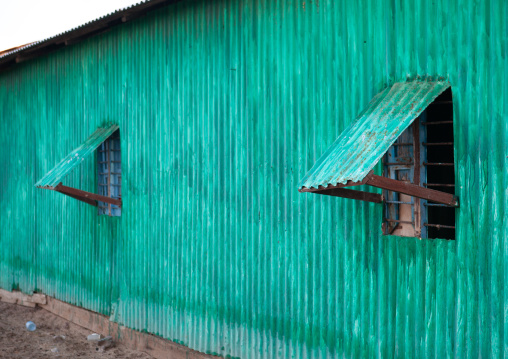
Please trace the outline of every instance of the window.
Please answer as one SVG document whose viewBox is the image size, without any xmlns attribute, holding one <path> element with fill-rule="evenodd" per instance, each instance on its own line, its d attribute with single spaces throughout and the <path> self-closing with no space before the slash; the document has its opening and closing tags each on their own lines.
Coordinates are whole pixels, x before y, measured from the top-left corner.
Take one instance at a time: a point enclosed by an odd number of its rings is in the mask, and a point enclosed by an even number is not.
<svg viewBox="0 0 508 359">
<path fill-rule="evenodd" d="M 384 177 L 453 194 L 455 188 L 453 138 L 453 111 L 451 89 L 444 92 L 433 102 L 427 108 L 400 136 L 383 157 Z M 384 206 L 383 229 L 384 234 L 413 237 L 455 239 L 455 208 L 441 203 L 436 203 L 394 191 L 384 190 Z"/>
<path fill-rule="evenodd" d="M 115 199 L 121 200 L 121 162 L 120 139 L 120 135 L 119 130 L 116 130 L 109 138 L 100 145 L 97 152 L 98 184 L 98 194 L 104 196 Z M 121 216 L 121 207 L 115 204 L 98 201 L 98 215 Z"/>
<path fill-rule="evenodd" d="M 299 191 L 377 203 L 383 213 L 383 234 L 427 238 L 455 239 L 455 208 L 459 207 L 459 200 L 455 195 L 453 129 L 453 110 L 450 83 L 442 77 L 416 77 L 387 87 L 376 95 L 369 104 L 315 163 L 299 183 Z M 383 176 L 374 173 L 376 166 L 382 160 Z M 381 189 L 382 193 L 364 191 L 367 186 Z"/>
<path fill-rule="evenodd" d="M 98 128 L 80 145 L 71 152 L 43 177 L 35 184 L 36 187 L 55 191 L 93 206 L 98 207 L 98 215 L 120 216 L 122 204 L 121 195 L 121 163 L 119 126 L 115 124 L 107 124 Z M 68 174 L 77 167 L 82 164 L 85 159 L 93 154 L 99 148 L 97 157 L 98 184 L 98 193 L 93 193 L 70 187 L 63 185 L 63 182 Z"/>
</svg>

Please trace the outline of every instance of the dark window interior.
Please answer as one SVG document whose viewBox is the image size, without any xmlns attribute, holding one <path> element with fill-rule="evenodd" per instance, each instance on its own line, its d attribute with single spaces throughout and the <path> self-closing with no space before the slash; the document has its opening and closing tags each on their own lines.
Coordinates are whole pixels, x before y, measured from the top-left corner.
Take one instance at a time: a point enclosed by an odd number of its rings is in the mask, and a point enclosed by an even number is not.
<svg viewBox="0 0 508 359">
<path fill-rule="evenodd" d="M 455 193 L 454 152 L 453 115 L 452 94 L 449 88 L 435 100 L 427 109 L 426 127 L 427 131 L 427 142 L 426 146 L 427 152 L 427 180 L 426 187 L 453 194 Z M 443 206 L 428 205 L 428 238 L 436 238 L 455 239 L 455 208 Z"/>
</svg>

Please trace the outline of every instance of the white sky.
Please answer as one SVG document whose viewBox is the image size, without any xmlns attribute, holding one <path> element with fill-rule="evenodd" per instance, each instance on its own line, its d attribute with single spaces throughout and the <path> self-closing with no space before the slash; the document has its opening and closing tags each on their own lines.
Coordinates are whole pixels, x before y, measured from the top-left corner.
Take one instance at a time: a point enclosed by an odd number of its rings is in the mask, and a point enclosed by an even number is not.
<svg viewBox="0 0 508 359">
<path fill-rule="evenodd" d="M 0 51 L 47 38 L 80 25 L 121 8 L 123 8 L 140 1 L 137 0 L 22 0 L 0 0 Z"/>
</svg>

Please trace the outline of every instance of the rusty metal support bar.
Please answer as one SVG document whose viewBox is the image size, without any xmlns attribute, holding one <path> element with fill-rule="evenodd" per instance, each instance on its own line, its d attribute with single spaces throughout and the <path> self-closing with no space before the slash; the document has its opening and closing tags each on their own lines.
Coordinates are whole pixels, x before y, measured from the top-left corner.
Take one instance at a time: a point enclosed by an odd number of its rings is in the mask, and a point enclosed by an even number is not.
<svg viewBox="0 0 508 359">
<path fill-rule="evenodd" d="M 455 207 L 459 206 L 458 198 L 451 194 L 419 186 L 413 184 L 391 179 L 376 175 L 373 175 L 369 181 L 365 184 L 375 187 L 387 190 L 401 193 L 439 203 L 445 204 L 449 206 Z"/>
<path fill-rule="evenodd" d="M 97 201 L 89 199 L 84 197 L 71 194 L 58 191 L 55 188 L 55 192 L 56 191 L 63 194 L 80 201 L 84 202 L 93 206 L 97 207 Z"/>
<path fill-rule="evenodd" d="M 90 201 L 99 201 L 119 206 L 120 208 L 122 205 L 122 201 L 105 196 L 100 195 L 84 191 L 70 187 L 64 186 L 61 183 L 53 189 L 56 191 L 62 193 L 71 197 L 85 202 L 91 204 Z M 98 204 L 94 204 L 95 206 Z"/>
</svg>

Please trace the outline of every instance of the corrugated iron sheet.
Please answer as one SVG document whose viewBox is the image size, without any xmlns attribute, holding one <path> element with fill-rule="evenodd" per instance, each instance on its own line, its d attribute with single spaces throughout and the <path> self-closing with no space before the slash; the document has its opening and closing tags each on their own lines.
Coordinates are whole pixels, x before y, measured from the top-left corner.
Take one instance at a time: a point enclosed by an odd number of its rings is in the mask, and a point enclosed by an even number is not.
<svg viewBox="0 0 508 359">
<path fill-rule="evenodd" d="M 185 1 L 66 48 L 0 73 L 0 262 L 0 287 L 42 291 L 64 301 L 109 315 L 122 324 L 167 338 L 204 352 L 243 358 L 341 358 L 345 357 L 504 358 L 508 345 L 508 192 L 508 80 L 508 2 L 500 0 L 369 1 L 244 1 Z M 453 96 L 457 195 L 461 198 L 455 241 L 398 238 L 381 235 L 382 205 L 297 193 L 297 183 L 378 91 L 417 74 L 444 75 L 451 84 Z M 33 184 L 106 120 L 117 121 L 121 130 L 123 216 L 117 217 L 98 216 L 96 208 L 64 196 L 35 188 Z M 96 160 L 91 156 L 66 177 L 67 184 L 91 192 L 97 190 Z"/>
<path fill-rule="evenodd" d="M 325 152 L 300 182 L 297 188 L 317 188 L 321 186 L 344 184 L 348 181 L 357 182 L 363 180 L 379 161 L 389 148 L 402 133 L 425 109 L 438 96 L 451 85 L 445 81 L 435 81 L 431 78 L 427 78 L 397 83 L 376 95 L 365 109 Z"/>
<path fill-rule="evenodd" d="M 40 179 L 35 185 L 37 188 L 55 188 L 74 168 L 78 166 L 89 156 L 115 131 L 120 127 L 115 124 L 104 127 L 100 127 L 94 132 L 80 145 L 71 152 L 53 168 Z M 59 142 L 55 142 L 53 146 L 58 146 Z"/>
<path fill-rule="evenodd" d="M 145 13 L 181 0 L 146 0 L 121 8 L 90 21 L 48 38 L 22 45 L 0 52 L 0 69 L 22 61 L 40 56 L 63 47 L 70 45 L 107 30 L 112 27 L 132 20 L 145 14 Z"/>
</svg>

